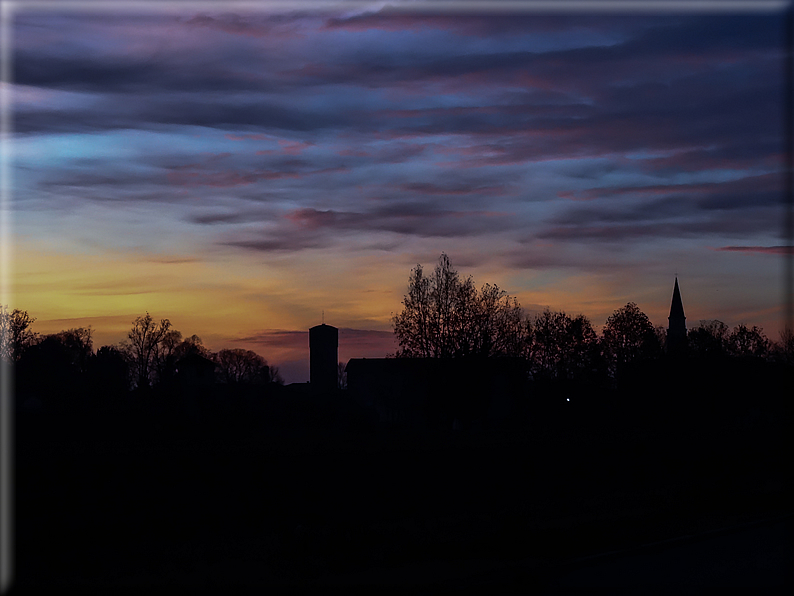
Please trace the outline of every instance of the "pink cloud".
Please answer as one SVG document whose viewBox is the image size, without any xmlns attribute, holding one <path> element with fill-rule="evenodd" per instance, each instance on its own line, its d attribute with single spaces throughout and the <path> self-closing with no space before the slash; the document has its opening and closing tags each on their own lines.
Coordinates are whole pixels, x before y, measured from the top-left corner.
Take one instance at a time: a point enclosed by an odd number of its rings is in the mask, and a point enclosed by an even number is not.
<svg viewBox="0 0 794 596">
<path fill-rule="evenodd" d="M 297 155 L 303 152 L 305 149 L 314 145 L 313 143 L 298 141 L 291 141 L 280 139 L 279 138 L 278 143 L 282 148 L 282 152 L 286 154 L 293 155 Z"/>
<path fill-rule="evenodd" d="M 724 251 L 767 254 L 782 255 L 794 255 L 794 246 L 779 245 L 781 246 L 771 246 L 767 247 L 761 246 L 727 246 L 713 249 L 713 250 Z"/>
<path fill-rule="evenodd" d="M 337 214 L 333 211 L 320 211 L 310 208 L 303 208 L 288 213 L 285 217 L 290 221 L 302 227 L 313 230 L 325 226 L 333 225 L 337 218 Z"/>
</svg>

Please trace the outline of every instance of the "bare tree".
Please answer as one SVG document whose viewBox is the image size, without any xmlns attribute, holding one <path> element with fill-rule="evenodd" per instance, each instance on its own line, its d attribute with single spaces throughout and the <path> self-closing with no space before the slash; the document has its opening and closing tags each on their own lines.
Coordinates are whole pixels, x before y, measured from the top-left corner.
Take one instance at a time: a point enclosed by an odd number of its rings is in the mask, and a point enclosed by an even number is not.
<svg viewBox="0 0 794 596">
<path fill-rule="evenodd" d="M 145 316 L 139 316 L 133 321 L 133 325 L 121 347 L 128 357 L 139 388 L 148 387 L 156 364 L 156 358 L 161 348 L 161 343 L 171 328 L 171 322 L 167 319 L 163 319 L 158 323 L 154 321 L 148 311 Z"/>
<path fill-rule="evenodd" d="M 236 348 L 220 350 L 217 355 L 217 361 L 220 371 L 221 378 L 224 382 L 234 384 L 253 383 L 257 381 L 267 382 L 269 379 L 267 362 L 263 357 L 250 350 Z"/>
<path fill-rule="evenodd" d="M 75 328 L 59 332 L 50 336 L 56 338 L 66 349 L 71 356 L 72 363 L 80 372 L 85 372 L 93 355 L 93 335 L 94 331 L 90 326 L 86 328 Z"/>
<path fill-rule="evenodd" d="M 267 375 L 268 383 L 279 385 L 284 385 L 284 380 L 280 373 L 279 368 L 273 365 L 268 366 Z"/>
<path fill-rule="evenodd" d="M 198 335 L 194 334 L 184 339 L 175 349 L 174 353 L 176 358 L 180 359 L 191 353 L 196 354 L 205 358 L 211 359 L 212 355 L 208 348 L 204 347 L 202 339 Z"/>
<path fill-rule="evenodd" d="M 9 313 L 7 306 L 0 306 L 0 358 L 10 361 L 18 361 L 24 349 L 35 342 L 36 334 L 29 329 L 36 319 L 29 316 L 28 312 L 19 309 L 15 309 Z"/>
<path fill-rule="evenodd" d="M 597 342 L 596 335 L 588 318 L 583 315 L 572 317 L 563 312 L 553 312 L 547 309 L 535 316 L 528 326 L 529 332 L 529 357 L 533 372 L 542 377 L 560 379 L 571 379 L 592 366 Z"/>
<path fill-rule="evenodd" d="M 522 349 L 524 328 L 520 306 L 515 298 L 509 296 L 495 285 L 487 284 L 478 292 L 471 277 L 461 280 L 456 270 L 452 268 L 448 256 L 442 253 L 432 276 L 425 278 L 422 266 L 418 265 L 410 273 L 408 293 L 403 299 L 403 309 L 392 321 L 400 347 L 396 356 L 411 357 L 434 357 L 443 358 L 469 356 L 518 355 Z"/>
<path fill-rule="evenodd" d="M 434 295 L 431 291 L 431 280 L 423 275 L 423 267 L 419 264 L 412 271 L 409 283 L 409 293 L 404 297 L 403 304 L 404 308 L 393 320 L 394 329 L 400 345 L 398 356 L 427 357 L 436 356 L 436 331 L 434 327 L 435 311 L 433 303 Z"/>
<path fill-rule="evenodd" d="M 657 356 L 661 351 L 661 346 L 653 325 L 645 314 L 638 307 L 635 303 L 629 301 L 627 305 L 615 311 L 607 320 L 602 335 L 602 344 L 605 355 L 609 361 L 613 372 L 625 365 L 644 358 Z"/>
<path fill-rule="evenodd" d="M 779 361 L 789 365 L 794 364 L 794 329 L 787 326 L 779 332 L 780 338 L 780 342 L 775 344 L 775 355 Z"/>
<path fill-rule="evenodd" d="M 743 324 L 739 324 L 727 338 L 727 345 L 728 353 L 733 356 L 744 357 L 766 357 L 770 349 L 770 342 L 763 332 L 762 328 L 755 326 L 749 328 Z"/>
<path fill-rule="evenodd" d="M 175 329 L 169 329 L 163 336 L 159 343 L 156 345 L 153 357 L 154 370 L 159 383 L 170 377 L 175 373 L 176 367 L 176 353 L 178 348 L 182 342 L 182 333 Z"/>
<path fill-rule="evenodd" d="M 716 320 L 701 320 L 698 325 L 689 330 L 687 336 L 688 349 L 691 355 L 701 357 L 713 357 L 723 355 L 727 353 L 727 343 L 729 332 L 729 328 L 722 321 Z"/>
</svg>

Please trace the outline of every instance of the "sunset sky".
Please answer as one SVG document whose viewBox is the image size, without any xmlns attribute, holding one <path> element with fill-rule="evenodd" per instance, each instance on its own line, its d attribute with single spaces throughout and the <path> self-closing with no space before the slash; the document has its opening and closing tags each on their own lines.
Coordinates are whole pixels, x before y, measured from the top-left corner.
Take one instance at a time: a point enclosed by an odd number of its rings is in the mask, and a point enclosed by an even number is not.
<svg viewBox="0 0 794 596">
<path fill-rule="evenodd" d="M 545 14 L 465 13 L 459 10 L 378 12 L 385 3 L 356 3 L 319 13 L 316 2 L 293 12 L 276 5 L 179 4 L 128 4 L 123 11 L 100 2 L 72 11 L 17 7 L 10 24 L 13 77 L 5 86 L 13 105 L 10 293 L 6 302 L 37 317 L 34 330 L 45 333 L 91 324 L 97 346 L 119 342 L 139 314 L 166 317 L 185 335 L 198 334 L 213 351 L 226 347 L 252 348 L 281 369 L 287 381 L 308 381 L 308 328 L 324 321 L 340 328 L 340 360 L 395 351 L 390 318 L 400 310 L 411 268 L 420 263 L 430 270 L 444 251 L 460 273 L 504 288 L 530 313 L 545 308 L 587 315 L 598 328 L 614 310 L 633 300 L 658 325 L 666 325 L 676 272 L 689 327 L 706 318 L 761 326 L 772 340 L 783 326 L 784 13 Z"/>
</svg>

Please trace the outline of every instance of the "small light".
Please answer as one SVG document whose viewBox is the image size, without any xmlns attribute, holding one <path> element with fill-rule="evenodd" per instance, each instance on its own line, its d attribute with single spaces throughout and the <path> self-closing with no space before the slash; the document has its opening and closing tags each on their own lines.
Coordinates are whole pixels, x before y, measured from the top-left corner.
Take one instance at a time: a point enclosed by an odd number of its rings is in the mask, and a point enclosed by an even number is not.
<svg viewBox="0 0 794 596">
<path fill-rule="evenodd" d="M 569 403 L 570 399 L 569 398 L 566 399 Z"/>
</svg>

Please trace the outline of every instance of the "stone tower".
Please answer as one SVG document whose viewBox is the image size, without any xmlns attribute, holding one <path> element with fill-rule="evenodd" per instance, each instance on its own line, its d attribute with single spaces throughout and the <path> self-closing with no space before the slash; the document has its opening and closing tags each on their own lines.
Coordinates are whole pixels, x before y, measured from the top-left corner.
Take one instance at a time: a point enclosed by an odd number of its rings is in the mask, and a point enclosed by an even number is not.
<svg viewBox="0 0 794 596">
<path fill-rule="evenodd" d="M 667 334 L 667 353 L 679 353 L 685 349 L 687 333 L 684 311 L 677 278 L 676 276 L 670 312 L 668 319 L 669 323 Z"/>
<path fill-rule="evenodd" d="M 323 323 L 310 329 L 309 334 L 310 360 L 310 384 L 313 389 L 324 392 L 336 390 L 337 386 L 338 342 L 338 329 L 332 326 Z"/>
</svg>

